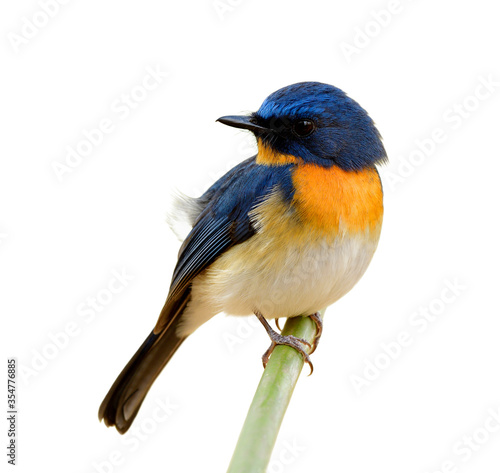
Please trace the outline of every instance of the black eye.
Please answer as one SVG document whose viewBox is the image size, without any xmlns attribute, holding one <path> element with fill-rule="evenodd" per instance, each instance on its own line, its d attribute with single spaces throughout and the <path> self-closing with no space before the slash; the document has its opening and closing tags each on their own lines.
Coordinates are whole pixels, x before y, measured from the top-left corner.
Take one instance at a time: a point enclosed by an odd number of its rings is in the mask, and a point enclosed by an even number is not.
<svg viewBox="0 0 500 473">
<path fill-rule="evenodd" d="M 312 133 L 313 133 L 316 127 L 314 122 L 310 120 L 306 119 L 301 119 L 294 122 L 294 123 L 292 128 L 294 133 L 300 137 L 304 137 L 308 136 Z"/>
</svg>

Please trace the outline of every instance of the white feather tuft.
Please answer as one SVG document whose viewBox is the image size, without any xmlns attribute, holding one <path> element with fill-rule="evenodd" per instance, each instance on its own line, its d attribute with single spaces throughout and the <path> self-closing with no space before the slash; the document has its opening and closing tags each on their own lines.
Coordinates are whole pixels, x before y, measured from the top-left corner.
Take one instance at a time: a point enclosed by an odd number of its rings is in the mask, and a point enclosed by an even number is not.
<svg viewBox="0 0 500 473">
<path fill-rule="evenodd" d="M 175 190 L 172 195 L 171 201 L 166 214 L 166 220 L 168 225 L 180 241 L 183 241 L 191 230 L 203 207 L 198 201 L 198 199 L 186 195 L 179 190 Z"/>
</svg>

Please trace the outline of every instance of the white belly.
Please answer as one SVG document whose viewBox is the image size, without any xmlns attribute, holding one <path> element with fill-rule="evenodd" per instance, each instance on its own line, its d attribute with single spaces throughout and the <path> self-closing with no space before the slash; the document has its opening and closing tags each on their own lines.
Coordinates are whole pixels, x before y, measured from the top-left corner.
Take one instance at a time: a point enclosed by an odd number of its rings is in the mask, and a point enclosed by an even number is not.
<svg viewBox="0 0 500 473">
<path fill-rule="evenodd" d="M 374 235 L 368 233 L 351 236 L 345 234 L 334 239 L 330 238 L 317 239 L 313 241 L 306 239 L 263 238 L 262 233 L 258 233 L 245 242 L 232 248 L 220 257 L 212 266 L 193 281 L 192 300 L 182 317 L 183 322 L 179 329 L 180 334 L 187 335 L 216 314 L 222 312 L 232 315 L 249 315 L 258 310 L 265 318 L 288 317 L 313 313 L 330 305 L 350 291 L 367 269 L 378 243 L 378 232 Z"/>
</svg>

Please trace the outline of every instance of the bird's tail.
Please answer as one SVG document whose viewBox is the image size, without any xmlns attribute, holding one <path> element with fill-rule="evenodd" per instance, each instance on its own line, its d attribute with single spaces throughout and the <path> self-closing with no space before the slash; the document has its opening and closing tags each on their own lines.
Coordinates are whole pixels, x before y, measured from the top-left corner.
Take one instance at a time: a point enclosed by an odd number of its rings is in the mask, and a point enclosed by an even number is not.
<svg viewBox="0 0 500 473">
<path fill-rule="evenodd" d="M 187 301 L 176 310 L 168 324 L 157 334 L 153 330 L 122 371 L 103 400 L 99 409 L 99 419 L 104 421 L 107 426 L 115 426 L 119 433 L 123 434 L 128 430 L 137 414 L 144 399 L 156 378 L 185 339 L 177 335 L 176 330 Z"/>
</svg>

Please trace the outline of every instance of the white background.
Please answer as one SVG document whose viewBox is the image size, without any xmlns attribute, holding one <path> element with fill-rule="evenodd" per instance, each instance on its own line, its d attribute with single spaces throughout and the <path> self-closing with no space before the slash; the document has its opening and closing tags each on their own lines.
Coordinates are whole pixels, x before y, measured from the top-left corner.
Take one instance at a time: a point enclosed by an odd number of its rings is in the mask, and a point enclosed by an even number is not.
<svg viewBox="0 0 500 473">
<path fill-rule="evenodd" d="M 3 359 L 17 355 L 24 374 L 19 380 L 19 472 L 224 472 L 262 371 L 260 356 L 270 343 L 263 329 L 246 320 L 218 316 L 190 337 L 154 384 L 129 434 L 123 437 L 97 420 L 97 408 L 116 376 L 152 328 L 166 296 L 179 244 L 164 219 L 174 188 L 195 196 L 233 165 L 252 154 L 254 147 L 247 134 L 214 122 L 219 116 L 256 110 L 265 97 L 278 88 L 302 80 L 326 81 L 343 89 L 369 111 L 383 136 L 391 163 L 380 170 L 385 187 L 385 219 L 380 246 L 367 273 L 354 290 L 327 311 L 324 336 L 314 357 L 315 375 L 302 374 L 280 433 L 269 472 L 495 472 L 500 468 L 500 428 L 493 415 L 500 416 L 500 330 L 498 304 L 499 95 L 500 85 L 498 14 L 490 1 L 378 1 L 346 2 L 235 0 L 175 2 L 74 0 L 53 8 L 49 18 L 37 1 L 4 2 L 0 16 L 2 67 L 1 81 L 0 272 Z M 104 119 L 114 128 L 59 180 L 53 168 Z M 169 72 L 151 91 L 139 90 L 149 68 Z M 114 272 L 124 272 L 132 279 L 106 300 Z M 132 93 L 141 99 L 119 113 L 117 100 Z M 99 296 L 107 301 L 89 313 L 88 298 Z M 401 349 L 393 344 L 404 331 L 412 342 Z M 393 347 L 393 360 L 387 357 L 381 344 Z M 353 380 L 370 376 L 358 390 Z M 420 153 L 417 142 L 427 144 L 427 154 Z M 455 295 L 444 288 L 456 283 Z M 8 442 L 3 422 L 2 445 Z M 480 81 L 491 82 L 489 93 Z M 431 321 L 422 318 L 427 307 Z"/>
</svg>

